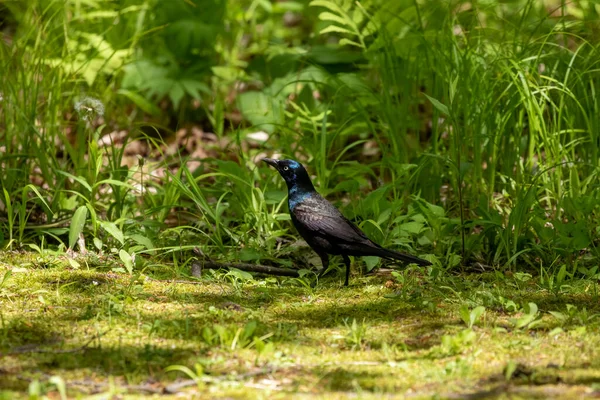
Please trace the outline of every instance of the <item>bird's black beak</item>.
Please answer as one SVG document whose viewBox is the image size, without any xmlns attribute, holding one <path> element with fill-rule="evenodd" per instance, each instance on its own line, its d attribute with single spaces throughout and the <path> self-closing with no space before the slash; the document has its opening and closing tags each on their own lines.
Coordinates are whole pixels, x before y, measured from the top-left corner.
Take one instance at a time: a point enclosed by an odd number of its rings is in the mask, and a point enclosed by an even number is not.
<svg viewBox="0 0 600 400">
<path fill-rule="evenodd" d="M 276 160 L 268 158 L 263 158 L 262 161 L 263 161 L 277 169 L 278 169 L 278 160 Z"/>
</svg>

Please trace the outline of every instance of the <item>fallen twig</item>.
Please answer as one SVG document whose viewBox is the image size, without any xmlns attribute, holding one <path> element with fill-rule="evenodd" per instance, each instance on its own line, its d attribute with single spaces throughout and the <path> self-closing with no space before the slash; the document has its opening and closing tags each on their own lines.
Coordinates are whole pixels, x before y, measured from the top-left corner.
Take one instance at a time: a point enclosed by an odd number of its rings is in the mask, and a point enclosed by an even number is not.
<svg viewBox="0 0 600 400">
<path fill-rule="evenodd" d="M 164 280 L 160 279 L 152 278 L 148 276 L 145 276 L 144 279 L 155 282 L 164 283 L 173 283 L 184 284 L 201 285 L 205 285 L 206 283 L 202 281 L 186 280 L 172 279 L 168 279 Z"/>
<path fill-rule="evenodd" d="M 272 275 L 283 276 L 298 277 L 299 275 L 298 271 L 293 269 L 274 267 L 256 264 L 240 263 L 220 263 L 210 260 L 204 261 L 203 266 L 204 268 L 213 269 L 234 268 L 245 271 L 250 272 L 254 272 L 267 274 Z"/>
<path fill-rule="evenodd" d="M 241 263 L 221 263 L 212 260 L 208 257 L 199 249 L 195 247 L 194 253 L 200 257 L 199 263 L 193 264 L 193 270 L 197 275 L 203 268 L 212 269 L 225 269 L 234 268 L 249 272 L 254 272 L 280 276 L 300 277 L 298 271 L 294 269 L 274 267 L 257 264 Z"/>
</svg>

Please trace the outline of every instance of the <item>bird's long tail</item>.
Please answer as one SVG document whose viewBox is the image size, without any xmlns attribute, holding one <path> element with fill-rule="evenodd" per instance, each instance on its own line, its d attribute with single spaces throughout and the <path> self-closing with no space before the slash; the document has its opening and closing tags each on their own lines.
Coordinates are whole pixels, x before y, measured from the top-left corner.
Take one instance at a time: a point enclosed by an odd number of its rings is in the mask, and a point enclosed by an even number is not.
<svg viewBox="0 0 600 400">
<path fill-rule="evenodd" d="M 407 254 L 384 248 L 377 246 L 379 247 L 369 249 L 373 255 L 389 259 L 394 259 L 402 261 L 409 263 L 413 263 L 422 266 L 428 266 L 433 264 L 426 260 Z"/>
</svg>

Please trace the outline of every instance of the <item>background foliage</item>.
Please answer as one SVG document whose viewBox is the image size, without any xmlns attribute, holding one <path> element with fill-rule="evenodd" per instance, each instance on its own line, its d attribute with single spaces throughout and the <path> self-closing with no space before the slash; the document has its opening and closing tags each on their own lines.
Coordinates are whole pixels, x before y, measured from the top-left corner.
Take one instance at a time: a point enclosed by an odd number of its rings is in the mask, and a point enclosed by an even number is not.
<svg viewBox="0 0 600 400">
<path fill-rule="evenodd" d="M 0 337 L 0 399 L 143 395 L 288 399 L 297 393 L 325 398 L 438 397 L 574 398 L 598 395 L 600 389 L 599 212 L 599 5 L 597 1 L 527 0 L 300 0 L 296 1 L 234 0 L 12 0 L 0 1 Z M 321 266 L 317 256 L 299 241 L 288 216 L 284 181 L 260 160 L 264 157 L 293 157 L 306 165 L 318 189 L 378 243 L 425 257 L 434 264 L 427 268 L 409 267 L 353 278 L 351 287 L 342 287 L 339 278 L 318 280 L 311 266 Z M 198 281 L 195 246 L 215 262 L 243 262 L 299 268 L 298 277 L 255 276 L 235 268 L 204 271 Z M 365 257 L 353 261 L 365 272 L 380 266 L 379 258 Z"/>
<path fill-rule="evenodd" d="M 477 263 L 497 269 L 528 270 L 566 277 L 597 276 L 598 257 L 599 139 L 598 4 L 590 1 L 362 1 L 330 0 L 298 1 L 93 1 L 42 0 L 31 2 L 5 2 L 1 4 L 0 85 L 1 184 L 0 238 L 3 248 L 115 253 L 131 270 L 148 262 L 134 254 L 169 256 L 175 263 L 187 260 L 194 245 L 213 258 L 296 265 L 307 252 L 288 245 L 296 237 L 287 220 L 282 179 L 257 160 L 272 154 L 300 159 L 314 176 L 315 185 L 380 244 L 423 254 L 436 262 L 434 269 L 466 268 Z M 379 261 L 366 259 L 368 269 Z"/>
</svg>

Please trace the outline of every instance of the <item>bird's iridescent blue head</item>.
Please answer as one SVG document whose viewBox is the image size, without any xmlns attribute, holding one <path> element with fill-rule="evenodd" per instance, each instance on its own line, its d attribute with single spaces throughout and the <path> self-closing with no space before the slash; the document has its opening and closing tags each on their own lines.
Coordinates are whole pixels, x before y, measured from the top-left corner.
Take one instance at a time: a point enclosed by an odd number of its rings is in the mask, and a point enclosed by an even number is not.
<svg viewBox="0 0 600 400">
<path fill-rule="evenodd" d="M 274 167 L 280 174 L 286 182 L 289 190 L 300 189 L 307 191 L 314 191 L 314 188 L 308 174 L 303 165 L 293 160 L 288 159 L 284 160 L 276 160 L 267 158 L 263 158 L 263 161 Z"/>
</svg>

